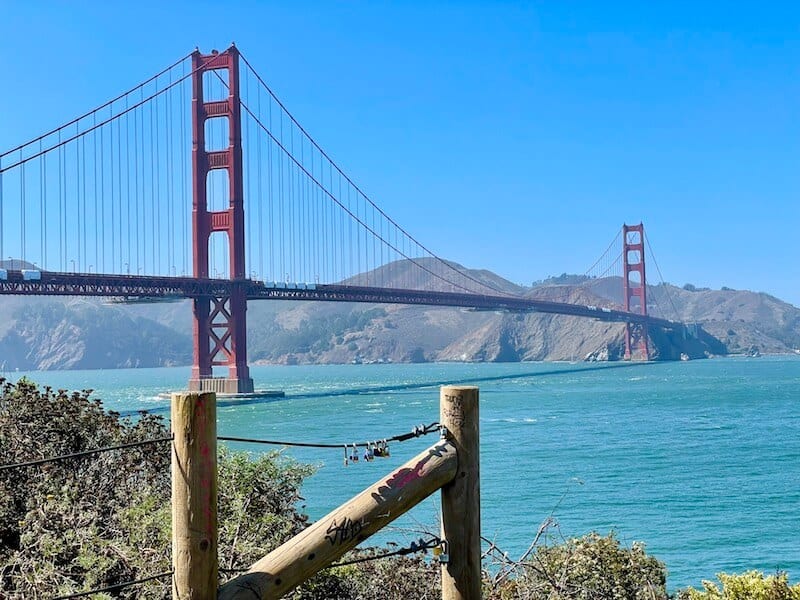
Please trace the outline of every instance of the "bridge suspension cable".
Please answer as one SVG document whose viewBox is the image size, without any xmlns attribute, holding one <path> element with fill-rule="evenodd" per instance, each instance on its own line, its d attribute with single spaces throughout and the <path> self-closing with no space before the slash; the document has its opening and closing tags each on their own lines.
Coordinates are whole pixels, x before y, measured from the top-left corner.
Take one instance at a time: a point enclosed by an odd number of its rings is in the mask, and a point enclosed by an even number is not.
<svg viewBox="0 0 800 600">
<path fill-rule="evenodd" d="M 160 77 L 166 74 L 189 58 L 192 54 L 187 54 L 159 72 L 141 83 L 120 94 L 112 99 L 72 120 L 41 135 L 0 154 L 0 160 L 27 147 L 42 141 L 73 125 L 78 124 L 85 119 L 96 114 L 147 85 L 155 81 Z"/>
<path fill-rule="evenodd" d="M 431 287 L 431 277 L 456 291 L 504 293 L 489 281 L 482 281 L 436 255 L 413 237 L 371 200 L 361 188 L 342 170 L 290 112 L 245 57 L 240 56 L 246 68 L 245 95 L 249 94 L 249 79 L 255 77 L 257 98 L 246 97 L 242 103 L 243 111 L 269 136 L 268 153 L 268 166 L 273 171 L 275 150 L 289 160 L 288 169 L 280 156 L 277 166 L 280 187 L 285 172 L 290 196 L 297 195 L 300 200 L 285 207 L 290 223 L 298 222 L 278 234 L 288 238 L 290 246 L 296 234 L 302 238 L 321 236 L 320 244 L 329 250 L 327 255 L 312 243 L 303 245 L 306 254 L 295 257 L 292 266 L 307 274 L 313 269 L 315 278 L 321 270 L 333 280 L 355 284 L 391 287 Z M 267 115 L 262 112 L 262 89 L 267 95 Z M 332 202 L 325 208 L 319 209 L 319 202 L 326 198 Z M 258 186 L 263 181 L 259 171 Z M 270 264 L 273 273 L 277 270 Z"/>
<path fill-rule="evenodd" d="M 187 55 L 134 87 L 61 126 L 0 154 L 0 260 L 10 258 L 4 266 L 79 273 L 173 276 L 190 275 L 190 224 L 188 214 L 191 180 L 188 168 L 191 139 L 188 82 L 199 69 L 187 69 Z M 242 100 L 245 179 L 247 277 L 272 282 L 336 283 L 355 286 L 509 295 L 497 285 L 435 255 L 377 206 L 312 138 L 243 56 L 245 96 Z M 224 233 L 213 233 L 209 241 L 210 277 L 229 278 L 229 247 Z M 208 211 L 224 212 L 229 206 L 228 182 L 220 180 L 221 171 L 212 170 L 208 177 Z M 207 68 L 217 55 L 213 55 L 203 66 L 204 101 L 227 99 L 229 90 L 217 71 Z M 206 151 L 226 148 L 230 137 L 227 119 L 209 118 L 205 125 Z"/>
<path fill-rule="evenodd" d="M 620 243 L 621 229 L 608 246 L 600 256 L 584 273 L 584 277 L 595 278 L 601 278 L 609 276 L 621 276 L 622 252 L 614 249 L 621 247 Z"/>
<path fill-rule="evenodd" d="M 194 72 L 187 68 L 187 57 L 183 57 L 147 80 L 86 113 L 0 155 L 0 260 L 9 257 L 11 267 L 68 272 L 174 276 L 189 272 L 188 161 L 191 146 L 187 84 Z"/>
<path fill-rule="evenodd" d="M 648 237 L 645 240 L 649 254 L 656 268 L 661 285 L 657 288 L 663 292 L 666 296 L 671 306 L 673 313 L 673 319 L 676 321 L 681 321 L 680 314 L 673 299 L 672 295 L 669 290 L 669 286 L 663 276 Z M 657 296 L 651 292 L 651 297 L 658 305 Z M 663 314 L 665 312 L 659 305 L 659 308 Z"/>
</svg>

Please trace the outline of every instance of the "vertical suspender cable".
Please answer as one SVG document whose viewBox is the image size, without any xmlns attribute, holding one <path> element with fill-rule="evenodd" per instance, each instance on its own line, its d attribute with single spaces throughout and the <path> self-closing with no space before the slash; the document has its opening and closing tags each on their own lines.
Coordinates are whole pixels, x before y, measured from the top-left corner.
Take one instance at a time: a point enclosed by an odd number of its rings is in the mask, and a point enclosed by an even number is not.
<svg viewBox="0 0 800 600">
<path fill-rule="evenodd" d="M 126 186 L 127 190 L 126 197 L 126 227 L 127 233 L 126 237 L 127 245 L 127 250 L 126 273 L 129 274 L 131 266 L 131 252 L 130 229 L 131 225 L 130 204 L 131 185 L 130 180 L 130 114 L 126 113 L 126 138 L 125 142 L 126 164 Z M 122 237 L 122 224 L 120 224 L 120 237 Z M 128 99 L 126 96 L 126 111 L 128 106 Z"/>
<path fill-rule="evenodd" d="M 355 275 L 354 270 L 354 252 L 355 244 L 353 238 L 353 219 L 347 219 L 348 225 L 348 238 L 347 236 L 349 247 L 349 263 L 347 269 L 347 275 L 350 276 Z M 352 212 L 351 205 L 352 186 L 347 183 L 347 208 L 348 212 Z"/>
<path fill-rule="evenodd" d="M 80 271 L 81 257 L 82 224 L 81 207 L 82 198 L 81 189 L 81 172 L 82 164 L 80 150 L 80 143 L 82 138 L 76 139 L 75 148 L 75 200 L 76 224 L 77 226 L 75 234 L 75 242 L 77 258 L 77 263 L 70 259 L 72 266 L 72 271 L 76 272 Z M 78 132 L 79 123 L 76 121 L 76 137 Z"/>
<path fill-rule="evenodd" d="M 165 126 L 165 134 L 167 146 L 167 155 L 168 159 L 167 168 L 167 185 L 168 197 L 167 197 L 169 220 L 167 233 L 169 241 L 169 252 L 168 269 L 171 269 L 170 273 L 173 277 L 177 275 L 175 266 L 177 262 L 175 252 L 176 235 L 175 226 L 174 184 L 175 180 L 174 167 L 174 139 L 175 131 L 173 128 L 173 117 L 174 111 L 173 106 L 176 95 L 175 91 L 171 89 L 169 97 L 167 120 Z M 169 85 L 172 86 L 172 68 L 169 71 Z"/>
<path fill-rule="evenodd" d="M 252 202 L 251 187 L 252 172 L 251 171 L 251 118 L 246 114 L 247 120 L 245 130 L 245 134 L 247 161 L 246 160 L 247 170 L 246 195 L 245 202 L 247 218 L 247 231 L 246 238 L 248 246 L 246 263 L 252 272 L 254 263 L 252 251 L 252 239 L 256 233 L 253 231 L 252 220 L 253 206 Z M 245 94 L 249 102 L 249 74 L 246 69 L 244 73 L 245 81 Z M 245 278 L 250 278 L 250 272 L 245 272 Z"/>
<path fill-rule="evenodd" d="M 299 182 L 300 173 L 300 169 L 294 169 L 290 181 L 290 188 L 288 208 L 290 229 L 289 230 L 289 249 L 290 253 L 289 260 L 289 267 L 291 275 L 287 274 L 287 278 L 294 275 L 295 269 L 295 264 L 297 252 L 295 248 L 295 238 L 294 205 L 296 201 L 295 195 L 296 189 L 296 178 Z M 294 127 L 290 127 L 290 154 L 294 157 Z"/>
<path fill-rule="evenodd" d="M 315 188 L 309 188 L 308 192 L 310 200 L 311 209 L 309 215 L 310 238 L 312 241 L 312 255 L 309 261 L 309 267 L 310 277 L 315 278 L 319 272 L 319 257 L 321 253 L 320 244 L 319 219 L 319 213 L 320 207 Z M 315 171 L 315 158 L 312 147 L 309 159 L 311 168 L 312 178 Z M 310 182 L 308 176 L 306 179 L 306 187 Z M 312 281 L 312 278 L 307 281 Z"/>
<path fill-rule="evenodd" d="M 58 228 L 59 232 L 58 261 L 59 268 L 63 271 L 65 271 L 63 263 L 64 262 L 63 241 L 63 230 L 62 221 L 63 203 L 62 199 L 63 191 L 63 182 L 64 160 L 63 156 L 64 150 L 63 146 L 59 145 L 58 156 L 59 171 L 58 178 L 59 183 L 58 188 Z M 59 144 L 61 140 L 61 133 L 59 130 Z"/>
<path fill-rule="evenodd" d="M 40 232 L 42 237 L 41 242 L 40 258 L 42 269 L 46 269 L 47 262 L 46 253 L 47 234 L 46 221 L 46 212 L 45 207 L 47 199 L 46 185 L 47 177 L 46 169 L 47 157 L 43 155 L 40 160 Z M 39 147 L 40 153 L 42 149 L 42 140 L 40 140 Z M 0 257 L 3 255 L 0 252 Z"/>
<path fill-rule="evenodd" d="M 134 212 L 135 234 L 135 264 L 136 262 L 135 274 L 139 274 L 140 258 L 140 226 L 141 222 L 139 210 L 139 176 L 140 172 L 139 165 L 139 112 L 137 109 L 134 113 L 134 165 L 133 169 L 134 181 Z M 144 163 L 142 163 L 142 178 L 144 175 Z M 144 120 L 144 115 L 142 114 L 141 122 Z M 129 222 L 129 229 L 131 225 Z"/>
<path fill-rule="evenodd" d="M 88 224 L 88 216 L 86 210 L 86 165 L 85 144 L 86 136 L 81 137 L 81 178 L 82 182 L 81 191 L 81 204 L 83 217 L 81 243 L 82 241 L 82 253 L 80 247 L 78 252 L 79 258 L 78 263 L 80 272 L 85 272 L 88 261 L 86 239 L 86 235 Z"/>
<path fill-rule="evenodd" d="M 146 141 L 145 118 L 145 105 L 136 111 L 140 113 L 139 121 L 140 133 L 137 145 L 137 160 L 140 159 L 141 171 L 137 168 L 137 179 L 140 172 L 141 175 L 141 187 L 136 193 L 137 209 L 141 206 L 141 212 L 137 218 L 138 223 L 137 232 L 137 275 L 140 271 L 144 272 L 146 267 L 147 237 L 146 210 L 146 170 L 145 147 Z M 140 88 L 141 101 L 143 101 L 143 88 Z M 153 105 L 149 105 L 151 112 Z"/>
<path fill-rule="evenodd" d="M 306 213 L 306 204 L 307 182 L 307 178 L 302 178 L 302 175 L 298 169 L 298 193 L 299 197 L 298 216 L 298 237 L 297 241 L 298 249 L 298 259 L 299 267 L 294 276 L 296 282 L 302 281 L 304 273 L 305 254 L 304 233 Z M 300 163 L 305 166 L 304 148 L 305 144 L 302 134 L 300 136 Z"/>
<path fill-rule="evenodd" d="M 181 92 L 181 142 L 180 147 L 184 154 L 191 152 L 191 147 L 188 142 L 186 133 L 187 129 L 186 124 L 188 116 L 186 97 L 187 84 L 185 80 L 180 86 Z M 191 214 L 191 200 L 188 196 L 187 191 L 187 161 L 184 157 L 181 161 L 181 185 L 180 206 L 184 207 L 189 206 L 183 210 L 182 214 L 186 215 Z M 188 219 L 181 218 L 181 225 L 182 268 L 182 276 L 189 272 L 188 263 L 188 248 L 187 239 Z M 182 64 L 182 77 L 185 77 L 186 63 L 185 60 Z"/>
<path fill-rule="evenodd" d="M 100 129 L 100 173 L 101 223 L 100 231 L 101 237 L 101 241 L 100 245 L 101 251 L 98 257 L 98 270 L 106 273 L 105 259 L 107 251 L 105 238 L 107 223 L 106 219 L 105 168 L 105 156 L 104 129 Z M 113 196 L 111 200 L 113 203 Z"/>
<path fill-rule="evenodd" d="M 97 130 L 95 129 L 92 134 L 93 146 L 93 174 L 94 172 L 93 182 L 94 212 L 93 210 L 94 233 L 94 264 L 98 270 L 100 269 L 98 248 L 99 242 L 98 209 L 98 191 L 97 187 L 98 181 L 98 166 L 97 162 L 98 158 L 97 151 Z M 93 126 L 96 126 L 96 113 L 93 113 Z M 102 135 L 102 128 L 100 132 Z"/>
<path fill-rule="evenodd" d="M 329 214 L 329 219 L 330 259 L 331 270 L 328 276 L 328 281 L 335 281 L 337 240 L 336 235 L 334 206 L 333 202 L 329 201 L 322 206 L 326 214 Z M 332 165 L 329 160 L 328 179 L 329 179 L 328 186 L 330 192 L 333 193 L 333 172 Z"/>
<path fill-rule="evenodd" d="M 24 162 L 21 166 L 20 175 L 20 217 L 21 215 L 20 224 L 20 250 L 19 259 L 24 261 L 25 257 L 25 196 L 26 192 L 25 177 L 25 166 Z M 22 159 L 22 151 L 20 148 L 20 159 Z"/>
<path fill-rule="evenodd" d="M 159 127 L 159 97 L 152 99 L 153 105 L 151 109 L 151 154 L 153 143 L 155 143 L 155 170 L 153 186 L 151 190 L 151 219 L 154 220 L 152 229 L 153 241 L 152 240 L 153 259 L 152 264 L 153 274 L 163 274 L 161 267 L 162 256 L 161 247 L 161 240 L 163 236 L 161 229 L 163 222 L 167 220 L 160 218 L 163 214 L 160 198 L 160 190 L 161 184 L 159 163 L 160 159 L 160 146 L 158 133 Z M 158 90 L 158 80 L 156 78 L 154 86 Z M 153 110 L 156 112 L 153 117 Z"/>
<path fill-rule="evenodd" d="M 115 146 L 114 141 L 114 123 L 111 123 L 109 130 L 110 130 L 109 140 L 110 154 L 109 172 L 110 178 L 110 219 L 111 247 L 111 267 L 110 272 L 117 273 L 116 247 L 115 222 L 115 203 L 116 191 L 115 181 L 119 177 L 115 177 L 116 169 L 114 150 Z M 117 121 L 117 127 L 119 132 L 119 121 Z M 111 115 L 114 108 L 110 107 Z"/>
<path fill-rule="evenodd" d="M 274 242 L 273 219 L 273 161 L 272 142 L 268 138 L 264 140 L 268 144 L 267 149 L 269 169 L 267 171 L 268 183 L 268 203 L 269 227 L 268 231 L 270 250 L 269 254 L 270 262 L 270 275 L 274 281 Z M 260 253 L 259 264 L 259 269 L 265 281 L 264 273 L 263 256 L 264 249 L 263 240 L 259 238 Z M 270 131 L 273 131 L 272 114 L 272 105 L 270 101 L 269 110 L 269 123 Z M 259 119 L 261 121 L 261 91 L 259 87 L 258 95 Z M 259 138 L 258 149 L 258 163 L 261 164 L 261 138 Z M 261 176 L 259 172 L 259 196 L 261 199 Z M 259 220 L 262 224 L 261 213 L 259 213 Z M 260 229 L 263 230 L 263 223 Z M 261 206 L 262 202 L 258 204 Z"/>
<path fill-rule="evenodd" d="M 81 258 L 82 224 L 82 219 L 81 210 L 82 202 L 81 185 L 82 181 L 81 176 L 82 163 L 80 150 L 80 146 L 82 138 L 78 138 L 75 143 L 75 207 L 77 231 L 72 233 L 76 235 L 75 240 L 77 259 L 77 263 L 71 262 L 73 272 L 80 271 Z M 78 129 L 79 125 L 76 121 L 76 136 L 78 133 Z"/>
<path fill-rule="evenodd" d="M 283 156 L 283 152 L 279 152 L 279 182 L 278 227 L 280 235 L 278 243 L 280 250 L 280 260 L 281 268 L 275 281 L 282 281 L 285 265 L 284 221 L 283 218 L 284 209 L 283 205 L 285 200 L 284 189 Z M 284 143 L 283 120 L 283 113 L 280 111 L 280 134 L 281 144 L 285 147 Z"/>
<path fill-rule="evenodd" d="M 344 261 L 344 254 L 345 244 L 344 229 L 345 217 L 341 210 L 339 212 L 339 246 L 341 250 L 339 253 L 339 261 L 340 267 L 338 281 L 343 280 L 345 276 Z M 342 174 L 339 172 L 339 198 L 342 198 Z"/>
</svg>

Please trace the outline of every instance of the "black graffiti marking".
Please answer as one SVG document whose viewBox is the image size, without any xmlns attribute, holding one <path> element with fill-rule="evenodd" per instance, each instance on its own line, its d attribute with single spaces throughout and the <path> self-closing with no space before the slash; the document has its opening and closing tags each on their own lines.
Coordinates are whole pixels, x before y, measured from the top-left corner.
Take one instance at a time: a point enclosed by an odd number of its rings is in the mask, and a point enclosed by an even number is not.
<svg viewBox="0 0 800 600">
<path fill-rule="evenodd" d="M 352 539 L 356 539 L 363 529 L 365 525 L 363 518 L 359 521 L 353 521 L 348 517 L 343 520 L 340 525 L 335 518 L 326 531 L 325 538 L 333 545 L 340 545 Z"/>
</svg>

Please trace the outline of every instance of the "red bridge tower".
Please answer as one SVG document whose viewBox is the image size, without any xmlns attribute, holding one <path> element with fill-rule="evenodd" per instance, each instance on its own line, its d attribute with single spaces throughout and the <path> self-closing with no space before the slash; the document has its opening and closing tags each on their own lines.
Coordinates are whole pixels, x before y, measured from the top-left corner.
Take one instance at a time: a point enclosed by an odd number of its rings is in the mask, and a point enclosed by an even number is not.
<svg viewBox="0 0 800 600">
<path fill-rule="evenodd" d="M 224 294 L 194 298 L 193 351 L 193 364 L 189 386 L 189 390 L 231 393 L 250 393 L 254 391 L 247 363 L 246 334 L 246 311 L 247 307 L 245 269 L 243 174 L 239 85 L 239 54 L 234 45 L 227 50 L 205 55 L 196 50 L 192 55 L 192 117 L 193 139 L 192 164 L 193 190 L 193 273 L 195 278 L 209 279 L 209 243 L 212 232 L 224 232 L 228 238 L 231 281 Z M 207 194 L 208 173 L 214 169 L 227 170 L 229 185 L 229 205 L 226 211 L 208 211 Z M 207 150 L 205 136 L 206 121 L 215 118 L 228 118 L 229 146 L 222 150 Z M 227 76 L 219 74 L 230 90 L 226 100 L 204 101 L 203 75 L 213 71 L 227 71 Z M 228 366 L 228 377 L 215 378 L 212 371 L 214 366 Z"/>
<path fill-rule="evenodd" d="M 646 286 L 644 248 L 644 234 L 643 223 L 636 225 L 623 225 L 623 279 L 624 307 L 625 311 L 647 315 Z M 626 324 L 624 360 L 633 360 L 635 352 L 641 360 L 649 361 L 648 334 L 647 324 L 641 323 L 628 323 Z"/>
</svg>

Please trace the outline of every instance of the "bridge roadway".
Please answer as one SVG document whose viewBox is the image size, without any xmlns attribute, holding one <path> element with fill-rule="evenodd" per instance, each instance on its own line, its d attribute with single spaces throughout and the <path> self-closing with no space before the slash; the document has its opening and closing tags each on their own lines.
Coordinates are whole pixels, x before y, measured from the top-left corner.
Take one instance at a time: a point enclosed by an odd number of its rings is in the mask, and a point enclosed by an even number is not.
<svg viewBox="0 0 800 600">
<path fill-rule="evenodd" d="M 131 275 L 120 275 L 7 270 L 6 279 L 0 279 L 0 295 L 38 295 L 112 297 L 127 301 L 160 301 L 199 297 L 223 297 L 229 295 L 235 286 L 245 286 L 248 300 L 275 300 L 357 302 L 457 307 L 491 311 L 535 312 L 583 317 L 604 321 L 640 323 L 672 330 L 680 329 L 683 325 L 678 322 L 611 309 L 513 296 L 397 289 L 330 284 L 324 284 L 290 287 L 279 287 L 252 280 L 197 279 L 190 277 L 170 277 Z"/>
</svg>

